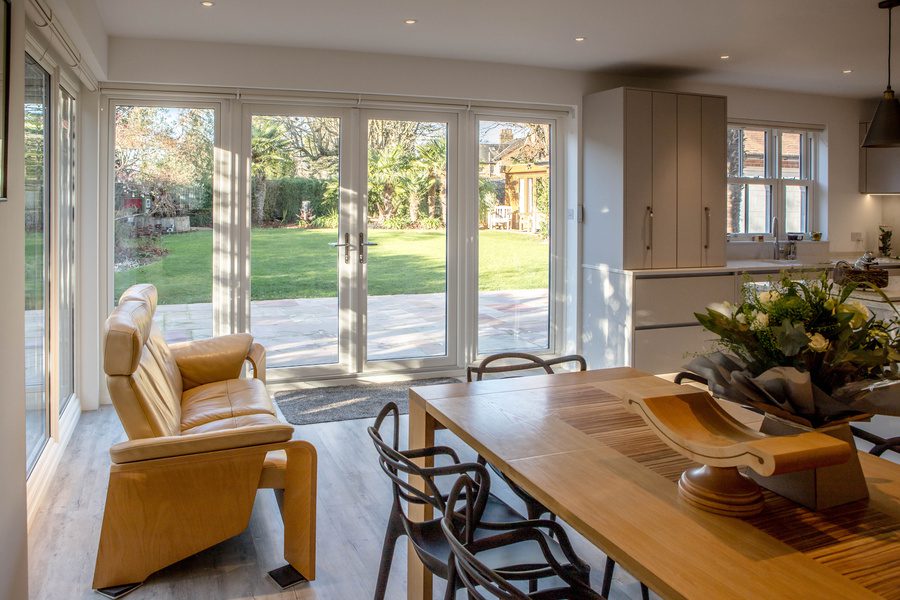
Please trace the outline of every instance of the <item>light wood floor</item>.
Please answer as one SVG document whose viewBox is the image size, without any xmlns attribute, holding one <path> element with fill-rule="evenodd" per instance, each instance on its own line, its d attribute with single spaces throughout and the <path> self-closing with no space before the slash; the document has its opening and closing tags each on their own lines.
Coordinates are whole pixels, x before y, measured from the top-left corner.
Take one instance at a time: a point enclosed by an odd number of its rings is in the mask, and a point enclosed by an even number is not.
<svg viewBox="0 0 900 600">
<path fill-rule="evenodd" d="M 271 492 L 259 491 L 250 525 L 244 533 L 151 576 L 129 599 L 169 599 L 364 600 L 372 597 L 390 498 L 390 486 L 378 467 L 371 442 L 365 432 L 370 420 L 357 420 L 297 427 L 301 436 L 316 445 L 319 455 L 317 581 L 282 592 L 266 577 L 266 572 L 283 564 L 280 515 Z M 109 446 L 126 438 L 112 407 L 106 407 L 83 415 L 56 476 L 56 484 L 36 518 L 29 535 L 30 598 L 37 600 L 99 599 L 90 589 L 107 482 Z M 405 599 L 406 547 L 398 544 L 387 597 L 392 600 Z M 605 557 L 596 549 L 573 533 L 575 549 L 592 564 L 595 588 L 599 589 Z M 610 600 L 640 598 L 638 583 L 621 569 L 617 569 Z M 438 432 L 440 442 L 461 449 L 463 460 L 475 458 L 472 452 L 447 432 Z M 438 580 L 435 585 L 437 599 L 443 587 Z"/>
</svg>

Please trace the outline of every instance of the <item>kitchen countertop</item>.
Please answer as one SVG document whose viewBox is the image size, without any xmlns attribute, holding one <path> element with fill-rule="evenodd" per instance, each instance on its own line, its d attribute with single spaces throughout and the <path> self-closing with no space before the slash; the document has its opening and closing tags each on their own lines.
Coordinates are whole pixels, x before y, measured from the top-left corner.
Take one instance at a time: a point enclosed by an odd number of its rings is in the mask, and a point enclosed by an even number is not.
<svg viewBox="0 0 900 600">
<path fill-rule="evenodd" d="M 730 260 L 724 266 L 628 270 L 630 269 L 611 268 L 604 265 L 597 265 L 583 264 L 582 268 L 603 271 L 632 274 L 636 277 L 687 276 L 746 273 L 777 273 L 784 270 L 823 270 L 832 268 L 836 260 L 847 260 L 852 263 L 854 259 L 850 259 L 845 255 L 834 255 L 828 258 L 788 260 L 759 259 Z M 900 259 L 879 259 L 881 267 L 889 269 L 900 269 Z"/>
</svg>

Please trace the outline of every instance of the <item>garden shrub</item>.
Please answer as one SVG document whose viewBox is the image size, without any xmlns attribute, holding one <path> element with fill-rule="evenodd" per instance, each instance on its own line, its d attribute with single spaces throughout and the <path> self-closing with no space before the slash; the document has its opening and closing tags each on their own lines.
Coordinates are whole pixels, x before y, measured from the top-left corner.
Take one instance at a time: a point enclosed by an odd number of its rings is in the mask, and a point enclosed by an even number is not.
<svg viewBox="0 0 900 600">
<path fill-rule="evenodd" d="M 301 177 L 292 177 L 270 180 L 267 183 L 264 203 L 263 216 L 266 221 L 279 221 L 293 224 L 300 212 L 304 202 L 309 202 L 309 207 L 314 217 L 328 215 L 337 211 L 337 189 L 326 180 Z"/>
<path fill-rule="evenodd" d="M 417 227 L 421 229 L 434 230 L 443 229 L 445 226 L 441 218 L 437 217 L 420 217 L 416 223 Z"/>
<path fill-rule="evenodd" d="M 315 217 L 309 224 L 309 228 L 336 229 L 339 225 L 339 216 L 337 212 L 333 212 Z"/>
</svg>

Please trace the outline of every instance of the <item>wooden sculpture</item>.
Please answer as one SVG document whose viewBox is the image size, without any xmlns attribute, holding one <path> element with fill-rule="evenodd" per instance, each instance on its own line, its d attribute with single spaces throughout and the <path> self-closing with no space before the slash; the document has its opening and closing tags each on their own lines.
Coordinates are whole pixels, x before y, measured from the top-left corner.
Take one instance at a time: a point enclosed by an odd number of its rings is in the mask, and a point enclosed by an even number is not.
<svg viewBox="0 0 900 600">
<path fill-rule="evenodd" d="M 770 436 L 744 426 L 722 408 L 714 398 L 704 391 L 672 383 L 655 376 L 599 384 L 604 390 L 622 399 L 629 410 L 640 415 L 659 437 L 673 449 L 703 465 L 683 472 L 678 485 L 680 496 L 691 505 L 718 514 L 737 517 L 753 516 L 763 509 L 763 499 L 758 485 L 737 468 L 747 467 L 764 476 L 801 471 L 846 462 L 854 450 L 845 442 L 822 433 L 806 432 L 794 435 Z"/>
</svg>

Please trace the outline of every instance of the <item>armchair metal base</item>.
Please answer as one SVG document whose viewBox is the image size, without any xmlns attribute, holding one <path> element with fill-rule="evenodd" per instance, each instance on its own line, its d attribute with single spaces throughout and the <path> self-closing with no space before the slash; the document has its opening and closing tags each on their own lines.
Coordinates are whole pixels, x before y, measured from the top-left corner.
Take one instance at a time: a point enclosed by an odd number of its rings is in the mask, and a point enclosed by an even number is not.
<svg viewBox="0 0 900 600">
<path fill-rule="evenodd" d="M 136 589 L 142 586 L 143 582 L 138 583 L 107 587 L 94 590 L 95 592 L 102 596 L 115 600 L 122 598 Z"/>
<path fill-rule="evenodd" d="M 283 590 L 285 590 L 303 582 L 309 581 L 291 565 L 287 564 L 283 566 L 268 572 L 268 576 Z"/>
</svg>

